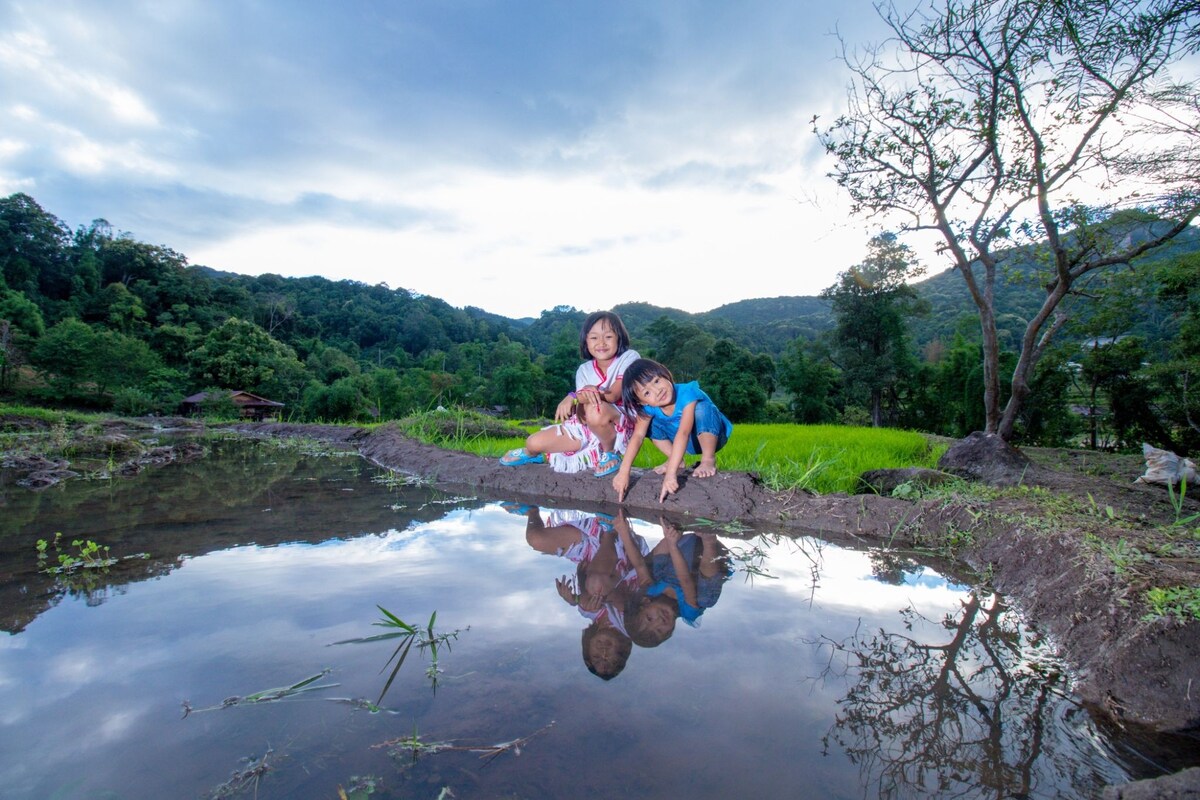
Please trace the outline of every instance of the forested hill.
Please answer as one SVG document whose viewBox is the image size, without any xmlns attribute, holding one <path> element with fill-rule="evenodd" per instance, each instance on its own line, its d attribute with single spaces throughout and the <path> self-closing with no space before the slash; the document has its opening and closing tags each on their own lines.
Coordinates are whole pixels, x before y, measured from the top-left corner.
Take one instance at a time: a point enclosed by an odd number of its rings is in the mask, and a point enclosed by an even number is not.
<svg viewBox="0 0 1200 800">
<path fill-rule="evenodd" d="M 185 254 L 117 233 L 102 219 L 73 231 L 26 194 L 0 198 L 0 394 L 6 398 L 117 409 L 123 413 L 173 413 L 181 398 L 209 388 L 243 389 L 287 403 L 289 413 L 308 420 L 386 418 L 443 404 L 476 407 L 504 406 L 519 415 L 546 413 L 569 389 L 579 358 L 579 331 L 587 311 L 563 305 L 543 312 L 535 319 L 511 319 L 474 307 L 454 308 L 443 300 L 381 285 L 316 277 L 246 276 L 188 264 Z M 734 302 L 698 315 L 635 301 L 616 306 L 640 352 L 665 362 L 683 380 L 703 379 L 722 405 L 747 420 L 763 415 L 768 397 L 801 421 L 827 421 L 860 402 L 854 379 L 843 380 L 839 367 L 819 351 L 793 347 L 819 338 L 835 324 L 830 303 L 818 297 L 777 297 Z M 934 340 L 971 358 L 979 327 L 960 274 L 945 271 L 914 286 L 932 311 L 908 322 L 915 352 Z M 1161 353 L 1179 325 L 1179 313 L 1159 313 L 1153 287 L 1133 284 L 1127 292 L 1109 292 L 1127 302 L 1129 316 L 1093 330 L 1068 330 L 1063 339 L 1141 333 L 1149 354 Z M 1017 251 L 997 288 L 1001 335 L 1010 344 L 1042 300 L 1032 256 Z M 1159 259 L 1200 250 L 1200 237 L 1191 231 Z M 1108 270 L 1114 281 L 1127 274 L 1146 281 L 1145 271 Z M 915 423 L 938 429 L 927 408 Z M 966 334 L 962 347 L 953 343 L 957 331 Z"/>
<path fill-rule="evenodd" d="M 673 312 L 713 330 L 721 330 L 744 347 L 778 356 L 795 337 L 814 339 L 832 328 L 834 321 L 828 300 L 811 296 L 783 296 L 774 298 L 742 300 L 696 315 Z M 934 340 L 949 342 L 959 331 L 970 337 L 978 336 L 978 315 L 962 276 L 954 270 L 947 269 L 913 284 L 919 296 L 928 302 L 928 313 L 909 320 L 911 341 L 919 348 Z M 1004 254 L 1003 273 L 996 283 L 996 307 L 1002 342 L 1012 347 L 1044 300 L 1044 270 L 1032 248 L 1017 248 Z M 1189 253 L 1200 252 L 1200 232 L 1193 229 L 1144 258 L 1150 264 L 1169 262 Z M 1149 328 L 1155 315 L 1153 298 L 1147 298 L 1143 319 L 1134 322 L 1130 331 L 1154 337 L 1154 331 Z M 1086 304 L 1092 291 L 1112 278 L 1112 273 L 1098 273 L 1080 287 L 1080 299 Z"/>
</svg>

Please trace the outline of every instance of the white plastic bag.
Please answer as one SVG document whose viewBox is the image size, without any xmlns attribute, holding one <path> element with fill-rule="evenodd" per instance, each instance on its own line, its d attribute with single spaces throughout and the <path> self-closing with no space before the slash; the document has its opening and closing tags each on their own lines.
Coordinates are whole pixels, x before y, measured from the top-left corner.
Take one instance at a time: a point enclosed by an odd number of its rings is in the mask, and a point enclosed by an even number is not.
<svg viewBox="0 0 1200 800">
<path fill-rule="evenodd" d="M 1146 463 L 1146 473 L 1135 480 L 1135 483 L 1148 483 L 1176 485 L 1183 479 L 1190 487 L 1196 485 L 1198 476 L 1196 464 L 1190 459 L 1181 457 L 1172 452 L 1153 447 L 1143 442 L 1143 451 Z"/>
</svg>

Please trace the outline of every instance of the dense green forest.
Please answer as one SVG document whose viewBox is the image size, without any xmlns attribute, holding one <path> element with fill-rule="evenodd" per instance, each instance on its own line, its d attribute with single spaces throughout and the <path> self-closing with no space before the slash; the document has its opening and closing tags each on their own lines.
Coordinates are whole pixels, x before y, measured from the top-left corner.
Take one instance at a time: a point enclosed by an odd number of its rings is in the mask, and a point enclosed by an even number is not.
<svg viewBox="0 0 1200 800">
<path fill-rule="evenodd" d="M 9 401 L 110 410 L 125 414 L 174 414 L 185 396 L 213 389 L 246 390 L 286 404 L 285 417 L 296 420 L 363 421 L 391 419 L 442 405 L 504 411 L 516 418 L 540 418 L 571 388 L 585 311 L 562 305 L 521 321 L 384 286 L 318 278 L 249 277 L 193 265 L 170 247 L 140 242 L 100 219 L 73 231 L 26 194 L 0 199 L 0 396 Z M 960 277 L 949 270 L 922 281 L 865 293 L 844 281 L 819 297 L 782 297 L 735 302 L 699 315 L 638 302 L 617 306 L 638 351 L 666 363 L 681 380 L 698 379 L 734 421 L 837 422 L 896 425 L 959 437 L 982 426 L 979 326 Z M 1133 268 L 1105 272 L 1080 292 L 1052 353 L 1043 359 L 1018 440 L 1046 444 L 1084 441 L 1098 446 L 1129 447 L 1147 441 L 1185 453 L 1200 445 L 1198 389 L 1200 370 L 1200 237 L 1190 234 Z M 1012 251 L 998 305 L 1004 336 L 1017 337 L 1040 300 L 1036 251 Z"/>
</svg>

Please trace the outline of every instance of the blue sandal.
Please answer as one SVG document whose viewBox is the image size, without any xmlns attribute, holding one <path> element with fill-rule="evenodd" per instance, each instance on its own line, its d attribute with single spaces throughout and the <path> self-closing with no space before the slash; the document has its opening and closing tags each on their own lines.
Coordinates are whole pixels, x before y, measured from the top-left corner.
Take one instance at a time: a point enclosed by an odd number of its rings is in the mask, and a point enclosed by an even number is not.
<svg viewBox="0 0 1200 800">
<path fill-rule="evenodd" d="M 504 466 L 518 466 L 528 464 L 540 464 L 545 463 L 546 459 L 544 454 L 531 455 L 526 452 L 524 448 L 517 448 L 508 452 L 500 458 L 500 464 Z"/>
<path fill-rule="evenodd" d="M 618 454 L 611 452 L 604 452 L 594 468 L 594 477 L 605 477 L 615 472 L 620 468 L 622 459 Z"/>
</svg>

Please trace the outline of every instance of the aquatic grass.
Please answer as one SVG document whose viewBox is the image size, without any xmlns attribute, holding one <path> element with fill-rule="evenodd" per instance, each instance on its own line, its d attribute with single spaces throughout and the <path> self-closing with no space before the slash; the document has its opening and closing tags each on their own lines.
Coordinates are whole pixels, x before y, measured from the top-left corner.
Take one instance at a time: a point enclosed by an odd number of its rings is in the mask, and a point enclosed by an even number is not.
<svg viewBox="0 0 1200 800">
<path fill-rule="evenodd" d="M 243 696 L 232 696 L 226 699 L 219 705 L 195 709 L 186 699 L 182 703 L 184 719 L 190 714 L 227 708 L 237 705 L 254 704 L 273 702 L 306 693 L 341 686 L 337 683 L 323 684 L 316 683 L 331 673 L 331 669 L 327 668 L 316 674 L 287 686 L 271 688 Z"/>
<path fill-rule="evenodd" d="M 372 625 L 392 629 L 389 633 L 338 641 L 333 645 L 368 643 L 395 639 L 399 639 L 398 644 L 380 672 L 395 664 L 374 706 L 379 706 L 393 683 L 414 644 L 421 650 L 430 650 L 430 664 L 426 670 L 426 677 L 430 679 L 433 690 L 436 691 L 441 670 L 438 665 L 440 647 L 450 650 L 450 641 L 456 640 L 461 631 L 457 629 L 448 633 L 435 633 L 436 609 L 423 630 L 406 622 L 382 606 L 376 605 L 384 617 Z"/>
<path fill-rule="evenodd" d="M 16 404 L 0 403 L 0 429 L 9 423 L 4 422 L 5 417 L 29 418 L 43 422 L 49 425 L 62 424 L 85 424 L 94 423 L 112 418 L 111 415 L 94 412 L 85 412 L 63 409 L 56 409 Z"/>
<path fill-rule="evenodd" d="M 451 449 L 478 452 L 481 447 L 487 449 L 487 445 L 480 445 L 481 441 L 493 441 L 497 439 L 514 439 L 519 444 L 524 442 L 524 436 L 517 436 L 522 429 L 484 414 L 459 408 L 439 409 L 415 413 L 394 422 L 397 427 L 406 435 L 423 442 Z"/>
<path fill-rule="evenodd" d="M 387 749 L 389 755 L 395 758 L 408 752 L 414 761 L 419 755 L 431 755 L 446 751 L 462 751 L 480 754 L 479 757 L 488 763 L 507 752 L 511 752 L 518 757 L 521 753 L 521 748 L 534 738 L 544 733 L 555 726 L 556 722 L 552 721 L 530 734 L 500 743 L 484 745 L 457 745 L 452 741 L 424 741 L 414 725 L 413 735 L 388 740 L 372 746 L 372 749 Z"/>
</svg>

